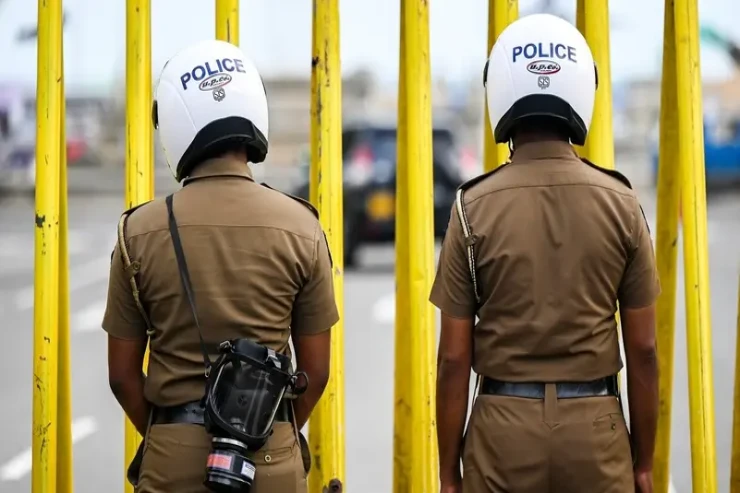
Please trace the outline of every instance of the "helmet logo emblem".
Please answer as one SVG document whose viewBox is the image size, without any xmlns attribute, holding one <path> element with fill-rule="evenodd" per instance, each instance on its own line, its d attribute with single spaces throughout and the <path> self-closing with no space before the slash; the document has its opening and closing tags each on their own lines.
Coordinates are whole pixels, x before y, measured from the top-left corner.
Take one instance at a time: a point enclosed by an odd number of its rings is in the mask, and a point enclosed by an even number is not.
<svg viewBox="0 0 740 493">
<path fill-rule="evenodd" d="M 220 102 L 224 100 L 226 95 L 224 87 L 232 81 L 231 75 L 223 73 L 217 73 L 203 80 L 199 85 L 199 89 L 202 91 L 212 91 L 213 99 L 217 102 Z"/>
<path fill-rule="evenodd" d="M 540 89 L 544 90 L 549 88 L 550 84 L 550 80 L 549 76 L 545 75 L 540 75 L 538 78 L 538 85 Z"/>
<path fill-rule="evenodd" d="M 527 65 L 527 70 L 531 73 L 538 75 L 551 75 L 557 73 L 561 70 L 561 66 L 556 62 L 548 60 L 538 60 L 532 62 Z"/>
</svg>

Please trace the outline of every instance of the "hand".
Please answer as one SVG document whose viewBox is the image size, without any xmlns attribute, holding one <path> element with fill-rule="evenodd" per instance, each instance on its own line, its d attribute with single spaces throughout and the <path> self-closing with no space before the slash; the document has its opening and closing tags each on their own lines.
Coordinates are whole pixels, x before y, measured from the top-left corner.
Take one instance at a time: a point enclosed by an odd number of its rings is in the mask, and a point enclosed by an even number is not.
<svg viewBox="0 0 740 493">
<path fill-rule="evenodd" d="M 652 469 L 641 468 L 639 469 L 635 469 L 634 474 L 635 485 L 636 489 L 636 493 L 653 493 L 653 486 Z"/>
<path fill-rule="evenodd" d="M 462 481 L 456 481 L 454 482 L 444 482 L 441 484 L 440 493 L 462 493 Z"/>
</svg>

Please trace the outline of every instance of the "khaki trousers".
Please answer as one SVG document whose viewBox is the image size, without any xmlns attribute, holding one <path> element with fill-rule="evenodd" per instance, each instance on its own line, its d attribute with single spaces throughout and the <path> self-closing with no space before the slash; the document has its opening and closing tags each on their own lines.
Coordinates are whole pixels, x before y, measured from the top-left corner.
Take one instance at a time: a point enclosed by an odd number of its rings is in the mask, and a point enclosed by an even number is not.
<svg viewBox="0 0 740 493">
<path fill-rule="evenodd" d="M 463 493 L 631 493 L 635 492 L 629 437 L 619 404 L 615 397 L 596 397 L 557 400 L 554 384 L 547 384 L 545 400 L 483 395 L 477 397 L 471 416 L 463 453 Z"/>
<path fill-rule="evenodd" d="M 135 493 L 211 493 L 203 484 L 207 459 L 211 446 L 211 437 L 206 432 L 203 426 L 187 424 L 152 425 L 147 436 L 138 487 Z M 307 477 L 302 460 L 300 447 L 293 426 L 289 423 L 274 423 L 274 432 L 263 449 L 251 456 L 256 466 L 256 474 L 251 493 L 307 493 Z"/>
</svg>

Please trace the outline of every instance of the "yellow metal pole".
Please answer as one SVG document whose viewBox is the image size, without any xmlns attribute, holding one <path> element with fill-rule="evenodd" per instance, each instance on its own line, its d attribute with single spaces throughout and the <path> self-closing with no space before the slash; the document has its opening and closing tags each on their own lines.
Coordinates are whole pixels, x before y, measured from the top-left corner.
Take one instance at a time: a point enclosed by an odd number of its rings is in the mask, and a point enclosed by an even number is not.
<svg viewBox="0 0 740 493">
<path fill-rule="evenodd" d="M 406 172 L 407 233 L 401 239 L 407 239 L 408 261 L 405 266 L 408 278 L 408 293 L 404 300 L 409 304 L 403 307 L 408 312 L 409 345 L 405 348 L 411 369 L 408 401 L 411 406 L 411 419 L 413 426 L 400 432 L 409 434 L 408 440 L 411 445 L 410 461 L 406 465 L 409 470 L 409 492 L 427 492 L 438 488 L 438 473 L 434 401 L 434 382 L 436 371 L 434 310 L 428 299 L 434 268 L 432 152 L 431 91 L 429 47 L 429 9 L 427 0 L 402 0 L 404 57 L 401 61 L 405 80 L 405 100 L 398 102 L 406 107 L 403 143 L 402 169 Z"/>
<path fill-rule="evenodd" d="M 344 482 L 345 472 L 345 434 L 343 293 L 343 206 L 341 76 L 340 55 L 339 10 L 338 0 L 314 0 L 312 26 L 313 35 L 311 85 L 311 166 L 310 195 L 319 212 L 322 226 L 325 230 L 334 262 L 334 286 L 341 319 L 332 329 L 330 379 L 324 394 L 311 416 L 309 426 L 309 442 L 314 458 L 314 467 L 309 476 L 309 490 L 313 493 L 321 493 L 334 481 Z"/>
<path fill-rule="evenodd" d="M 657 344 L 659 355 L 659 398 L 660 404 L 653 473 L 654 484 L 656 493 L 668 493 L 670 484 L 670 459 L 672 400 L 672 393 L 674 369 L 674 354 L 677 266 L 678 220 L 680 175 L 678 149 L 679 142 L 677 105 L 675 31 L 675 21 L 673 9 L 667 7 L 664 12 L 664 34 L 663 63 L 661 85 L 660 140 L 657 197 L 656 259 L 662 287 L 662 291 L 657 303 Z"/>
<path fill-rule="evenodd" d="M 734 402 L 733 415 L 733 431 L 731 463 L 730 493 L 740 493 L 740 281 L 738 284 L 738 305 L 736 329 L 736 351 L 735 374 Z"/>
<path fill-rule="evenodd" d="M 62 70 L 59 48 L 62 38 L 62 1 L 54 2 L 39 0 L 38 7 L 37 109 L 36 180 L 34 286 L 33 410 L 32 417 L 32 493 L 54 493 L 57 487 L 58 433 L 58 405 L 59 295 L 60 161 L 61 88 Z"/>
<path fill-rule="evenodd" d="M 60 42 L 58 52 L 62 69 L 62 79 L 59 84 L 60 96 L 60 169 L 59 271 L 59 310 L 58 383 L 59 387 L 58 400 L 58 420 L 60 424 L 57 431 L 57 454 L 58 460 L 57 493 L 73 493 L 73 452 L 71 431 L 72 413 L 71 368 L 70 313 L 68 233 L 69 224 L 68 219 L 67 153 L 66 132 L 66 106 L 63 73 L 64 62 L 62 42 Z"/>
<path fill-rule="evenodd" d="M 486 56 L 488 57 L 496 40 L 503 30 L 512 22 L 518 18 L 518 0 L 488 0 L 488 26 L 487 49 Z M 484 126 L 484 171 L 488 172 L 508 161 L 509 157 L 509 149 L 507 144 L 496 144 L 494 140 L 489 118 L 487 104 L 484 104 L 485 109 Z"/>
<path fill-rule="evenodd" d="M 693 481 L 693 491 L 712 493 L 717 491 L 713 382 L 712 369 L 711 329 L 705 183 L 703 121 L 700 70 L 698 12 L 697 0 L 670 0 L 666 2 L 667 9 L 673 3 L 675 19 L 677 96 L 679 138 L 677 155 L 680 163 L 682 187 L 681 198 L 683 224 L 686 322 L 689 383 L 689 394 Z"/>
<path fill-rule="evenodd" d="M 598 70 L 598 88 L 596 95 L 593 116 L 586 143 L 579 154 L 603 168 L 614 169 L 614 146 L 612 120 L 612 94 L 610 66 L 609 23 L 608 0 L 578 0 L 577 7 L 577 26 L 586 39 L 592 51 Z"/>
<path fill-rule="evenodd" d="M 151 116 L 152 94 L 151 44 L 151 9 L 150 0 L 127 0 L 126 29 L 126 166 L 125 205 L 127 209 L 152 199 L 154 194 L 153 145 Z M 141 437 L 131 422 L 126 418 L 125 425 L 124 492 L 133 493 L 133 488 L 125 478 L 125 473 L 137 450 Z M 146 370 L 148 359 L 148 349 L 143 366 Z"/>
<path fill-rule="evenodd" d="M 407 81 L 404 61 L 406 57 L 406 46 L 403 40 L 405 36 L 405 10 L 402 5 L 400 12 L 400 43 L 398 105 L 396 191 L 395 224 L 395 326 L 394 403 L 393 478 L 393 493 L 406 493 L 411 491 L 410 471 L 408 466 L 411 462 L 411 452 L 413 444 L 413 437 L 409 430 L 413 429 L 411 396 L 413 364 L 407 353 L 407 348 L 411 347 L 411 328 L 408 315 L 410 285 L 408 272 L 409 258 L 408 173 L 408 163 L 406 157 L 407 115 L 405 102 L 407 98 Z"/>
<path fill-rule="evenodd" d="M 216 39 L 224 41 L 239 46 L 239 0 L 216 0 Z"/>
</svg>

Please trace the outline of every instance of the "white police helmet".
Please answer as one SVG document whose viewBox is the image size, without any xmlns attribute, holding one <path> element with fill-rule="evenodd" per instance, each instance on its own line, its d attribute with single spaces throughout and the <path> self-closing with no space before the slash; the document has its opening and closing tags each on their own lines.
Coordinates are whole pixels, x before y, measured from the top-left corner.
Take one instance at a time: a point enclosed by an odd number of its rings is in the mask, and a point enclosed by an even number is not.
<svg viewBox="0 0 740 493">
<path fill-rule="evenodd" d="M 245 144 L 249 161 L 256 163 L 264 161 L 268 146 L 268 111 L 267 98 L 263 82 L 254 64 L 238 47 L 224 41 L 208 40 L 192 45 L 177 54 L 165 64 L 156 88 L 152 114 L 154 126 L 159 129 L 160 139 L 170 168 L 178 182 L 190 173 L 194 165 L 223 145 L 235 142 Z"/>
<path fill-rule="evenodd" d="M 484 84 L 486 91 L 490 122 L 496 143 L 504 143 L 510 140 L 513 127 L 522 119 L 535 116 L 547 117 L 562 121 L 569 130 L 571 142 L 576 145 L 583 145 L 591 122 L 598 79 L 596 68 L 591 51 L 585 39 L 575 26 L 556 16 L 548 14 L 533 14 L 514 21 L 501 33 L 493 47 L 484 72 Z"/>
</svg>

